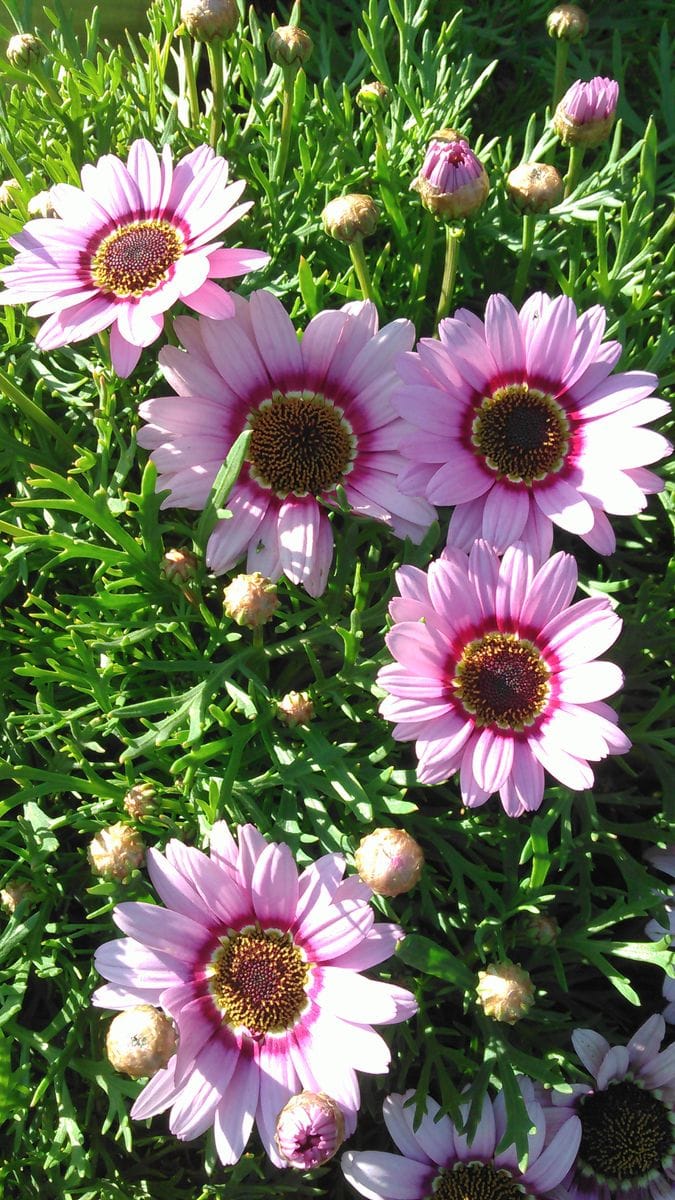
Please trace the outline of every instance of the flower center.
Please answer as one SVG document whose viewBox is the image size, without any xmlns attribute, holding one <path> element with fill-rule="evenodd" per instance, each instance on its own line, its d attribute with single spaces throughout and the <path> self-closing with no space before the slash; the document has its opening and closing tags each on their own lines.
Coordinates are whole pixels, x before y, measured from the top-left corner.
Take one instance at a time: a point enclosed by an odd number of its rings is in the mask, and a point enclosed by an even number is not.
<svg viewBox="0 0 675 1200">
<path fill-rule="evenodd" d="M 341 409 L 322 396 L 313 393 L 287 394 L 275 392 L 271 398 L 265 400 L 249 419 L 251 434 L 249 449 L 250 473 L 258 484 L 273 491 L 282 499 L 292 492 L 297 496 L 317 495 L 335 488 L 352 468 L 356 447 L 355 436 Z"/>
<path fill-rule="evenodd" d="M 513 635 L 494 632 L 486 634 L 466 646 L 458 663 L 453 681 L 457 697 L 479 726 L 496 725 L 500 728 L 518 731 L 532 724 L 545 708 L 550 694 L 550 671 L 538 650 L 531 642 Z"/>
<path fill-rule="evenodd" d="M 513 482 L 531 485 L 534 480 L 541 480 L 560 470 L 564 463 L 569 446 L 570 427 L 565 412 L 553 398 L 530 387 L 525 383 L 497 389 L 491 396 L 484 398 L 472 425 L 472 443 L 480 452 L 491 469 Z"/>
<path fill-rule="evenodd" d="M 255 1036 L 285 1031 L 294 1025 L 307 1005 L 306 987 L 309 971 L 308 963 L 289 935 L 272 930 L 265 931 L 256 927 L 249 927 L 225 939 L 213 962 L 212 994 L 230 1026 L 243 1029 Z"/>
<path fill-rule="evenodd" d="M 472 1163 L 457 1163 L 450 1169 L 443 1169 L 434 1181 L 432 1193 L 428 1200 L 522 1200 L 528 1193 L 514 1179 L 508 1170 L 498 1169 L 487 1163 L 474 1162 Z"/>
<path fill-rule="evenodd" d="M 141 296 L 165 279 L 170 268 L 184 253 L 184 241 L 178 229 L 168 221 L 151 219 L 131 222 L 107 235 L 100 243 L 92 259 L 90 268 L 94 283 L 103 291 L 120 296 Z"/>
<path fill-rule="evenodd" d="M 582 1125 L 582 1135 L 579 1153 L 581 1172 L 608 1184 L 613 1189 L 622 1188 L 624 1184 L 638 1185 L 653 1178 L 672 1162 L 675 1154 L 675 1115 L 669 1106 L 652 1093 L 627 1079 L 596 1093 L 582 1097 L 577 1109 Z"/>
</svg>

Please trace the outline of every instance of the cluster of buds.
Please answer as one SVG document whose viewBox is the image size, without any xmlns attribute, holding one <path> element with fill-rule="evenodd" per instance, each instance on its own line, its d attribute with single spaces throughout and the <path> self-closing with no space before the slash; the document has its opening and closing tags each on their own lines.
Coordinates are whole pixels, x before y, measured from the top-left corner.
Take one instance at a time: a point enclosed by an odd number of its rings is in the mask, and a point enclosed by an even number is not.
<svg viewBox="0 0 675 1200">
<path fill-rule="evenodd" d="M 337 1103 L 327 1094 L 304 1091 L 290 1098 L 276 1120 L 275 1141 L 280 1154 L 290 1166 L 302 1170 L 309 1170 L 324 1164 L 332 1158 L 344 1140 L 345 1128 L 344 1116 Z"/>
<path fill-rule="evenodd" d="M 211 43 L 214 39 L 228 37 L 236 29 L 240 16 L 236 0 L 181 0 L 180 18 L 187 32 L 197 41 Z"/>
<path fill-rule="evenodd" d="M 388 897 L 394 897 L 409 891 L 419 882 L 424 865 L 424 855 L 422 849 L 413 837 L 405 831 L 392 828 L 382 828 L 376 830 L 362 839 L 355 855 L 355 865 L 360 878 L 376 894 Z"/>
<path fill-rule="evenodd" d="M 15 34 L 9 41 L 7 49 L 7 58 L 11 65 L 18 68 L 28 69 L 41 62 L 45 54 L 45 48 L 42 42 L 31 33 Z"/>
<path fill-rule="evenodd" d="M 130 817 L 135 820 L 143 819 L 153 807 L 155 798 L 155 789 L 151 784 L 143 783 L 132 786 L 123 799 L 123 806 Z"/>
<path fill-rule="evenodd" d="M 308 60 L 313 50 L 313 43 L 309 35 L 297 25 L 279 26 L 273 31 L 267 42 L 267 47 L 273 63 L 283 68 L 292 68 L 296 71 Z"/>
<path fill-rule="evenodd" d="M 563 181 L 556 168 L 548 164 L 536 162 L 526 162 L 513 169 L 507 177 L 507 190 L 510 200 L 519 211 L 527 215 L 539 215 L 547 213 L 556 205 L 560 203 L 563 197 Z"/>
<path fill-rule="evenodd" d="M 259 628 L 271 619 L 279 604 L 276 585 L 258 571 L 253 573 L 237 575 L 225 588 L 223 594 L 225 614 L 239 625 L 255 629 Z"/>
<path fill-rule="evenodd" d="M 482 207 L 489 193 L 489 181 L 484 167 L 470 147 L 468 141 L 456 130 L 447 128 L 437 131 L 429 142 L 421 169 L 411 186 L 418 193 L 423 204 L 432 214 L 447 220 L 461 219 L 472 215 Z"/>
<path fill-rule="evenodd" d="M 572 43 L 577 42 L 587 35 L 589 24 L 589 18 L 585 11 L 577 5 L 571 4 L 562 4 L 551 10 L 546 18 L 546 27 L 550 37 Z"/>
<path fill-rule="evenodd" d="M 105 879 L 124 881 L 132 871 L 142 865 L 145 855 L 145 845 L 139 834 L 128 825 L 120 822 L 103 829 L 92 839 L 87 851 L 87 856 L 93 873 Z"/>
<path fill-rule="evenodd" d="M 534 1002 L 534 985 L 528 973 L 520 965 L 505 960 L 499 963 L 489 964 L 486 970 L 478 972 L 478 983 L 476 989 L 478 1001 L 486 1016 L 498 1021 L 513 1025 L 527 1013 Z"/>
<path fill-rule="evenodd" d="M 324 231 L 337 240 L 349 244 L 360 238 L 370 236 L 376 229 L 378 218 L 378 209 L 370 196 L 358 193 L 352 193 L 332 200 L 323 208 L 322 219 Z"/>
<path fill-rule="evenodd" d="M 588 82 L 576 81 L 567 91 L 557 106 L 553 120 L 555 130 L 564 145 L 594 148 L 607 139 L 614 123 L 619 93 L 619 85 L 613 79 L 598 76 Z"/>
<path fill-rule="evenodd" d="M 315 714 L 314 704 L 308 693 L 292 691 L 284 695 L 277 705 L 277 716 L 290 728 L 308 724 L 313 718 Z"/>
<path fill-rule="evenodd" d="M 177 1047 L 176 1031 L 171 1021 L 159 1010 L 149 1005 L 137 1005 L 121 1012 L 111 1021 L 106 1038 L 106 1051 L 108 1059 L 115 1070 L 133 1078 L 150 1077 L 166 1066 Z"/>
</svg>

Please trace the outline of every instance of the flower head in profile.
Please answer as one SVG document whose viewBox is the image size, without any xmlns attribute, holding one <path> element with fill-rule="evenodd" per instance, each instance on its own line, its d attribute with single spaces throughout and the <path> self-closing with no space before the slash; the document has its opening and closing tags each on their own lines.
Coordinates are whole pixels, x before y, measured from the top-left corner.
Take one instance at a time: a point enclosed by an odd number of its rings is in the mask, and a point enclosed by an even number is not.
<svg viewBox="0 0 675 1200">
<path fill-rule="evenodd" d="M 675 882 L 670 888 L 668 897 L 664 906 L 668 917 L 668 926 L 664 927 L 656 918 L 651 919 L 647 924 L 645 932 L 655 941 L 667 936 L 671 937 L 671 948 L 675 950 Z M 651 849 L 645 856 L 652 865 L 675 880 L 675 844 L 663 850 Z M 675 1025 L 675 979 L 671 977 L 666 977 L 663 984 L 663 996 L 667 1002 L 663 1012 L 664 1021 Z"/>
<path fill-rule="evenodd" d="M 506 1110 L 502 1093 L 493 1101 L 486 1096 L 474 1138 L 469 1142 L 447 1115 L 439 1116 L 439 1105 L 429 1097 L 420 1125 L 415 1122 L 414 1091 L 390 1095 L 384 1102 L 383 1113 L 387 1129 L 400 1151 L 400 1155 L 383 1152 L 347 1152 L 342 1157 L 343 1172 L 351 1185 L 368 1200 L 489 1200 L 523 1200 L 523 1196 L 547 1200 L 575 1160 L 580 1138 L 580 1122 L 572 1115 L 557 1126 L 548 1146 L 544 1148 L 547 1126 L 545 1112 L 535 1098 L 531 1080 L 520 1077 L 518 1083 L 530 1120 L 527 1166 L 521 1170 L 515 1145 L 496 1150 L 506 1130 Z M 462 1115 L 465 1120 L 470 1107 L 462 1105 Z"/>
<path fill-rule="evenodd" d="M 247 301 L 235 296 L 236 316 L 226 322 L 180 318 L 174 324 L 186 350 L 166 346 L 158 357 L 166 378 L 179 395 L 144 401 L 139 410 L 147 425 L 138 432 L 139 444 L 150 449 L 159 473 L 157 488 L 171 490 L 162 507 L 203 508 L 218 471 L 240 432 L 251 431 L 246 464 L 226 504 L 233 518 L 217 522 L 207 546 L 207 564 L 217 575 L 228 570 L 247 554 L 247 572 L 259 572 L 274 581 L 284 574 L 316 597 L 324 591 L 333 554 L 333 537 L 325 506 L 337 505 L 340 487 L 353 512 L 387 523 L 396 535 L 420 541 L 436 513 L 424 499 L 401 495 L 395 480 L 404 463 L 397 447 L 408 426 L 397 416 L 389 400 L 398 379 L 392 361 L 415 341 L 412 322 L 398 319 L 378 332 L 378 314 L 372 302 L 349 304 L 339 311 L 322 311 L 310 321 L 301 342 L 281 303 L 267 291 L 256 291 Z"/>
<path fill-rule="evenodd" d="M 164 852 L 148 851 L 148 871 L 163 905 L 132 902 L 118 905 L 112 917 L 126 937 L 104 944 L 96 954 L 96 968 L 109 982 L 94 994 L 95 1005 L 122 1010 L 142 1003 L 159 1007 L 174 1020 L 178 1033 L 178 1052 L 139 1094 L 131 1115 L 142 1120 L 170 1108 L 169 1129 L 180 1139 L 194 1138 L 213 1125 L 217 1152 L 225 1165 L 239 1160 L 255 1122 L 267 1153 L 278 1166 L 284 1165 L 275 1144 L 275 1121 L 289 1099 L 303 1089 L 329 1095 L 343 1114 L 347 1136 L 353 1132 L 360 1100 L 356 1069 L 377 1074 L 388 1070 L 390 1050 L 372 1025 L 400 1023 L 416 1011 L 415 999 L 407 990 L 360 974 L 390 957 L 403 932 L 395 925 L 374 923 L 370 891 L 356 876 L 343 880 L 344 860 L 338 855 L 326 855 L 299 874 L 287 845 L 268 842 L 251 824 L 239 828 L 237 844 L 224 821 L 212 828 L 210 856 L 172 839 Z"/>
<path fill-rule="evenodd" d="M 619 93 L 619 84 L 610 78 L 597 76 L 588 82 L 577 80 L 568 90 L 557 105 L 553 120 L 554 128 L 564 145 L 580 145 L 587 148 L 596 147 L 607 139 L 615 119 Z"/>
<path fill-rule="evenodd" d="M 611 662 L 594 660 L 616 640 L 622 624 L 606 598 L 590 597 L 570 605 L 578 580 L 574 557 L 559 552 L 538 569 L 521 544 L 509 549 L 501 560 L 485 542 L 478 540 L 469 555 L 451 547 L 424 572 L 411 566 L 401 567 L 396 576 L 400 594 L 391 601 L 390 611 L 395 623 L 385 639 L 396 662 L 379 670 L 378 683 L 389 693 L 379 707 L 383 717 L 394 722 L 393 736 L 399 740 L 416 740 L 419 781 L 430 784 L 442 782 L 458 771 L 462 802 L 469 807 L 480 806 L 497 791 L 506 812 L 513 817 L 540 808 L 544 789 L 544 769 L 571 789 L 591 788 L 594 776 L 587 762 L 629 749 L 630 741 L 616 726 L 616 714 L 603 700 L 623 684 L 622 672 Z"/>
<path fill-rule="evenodd" d="M 637 1031 L 626 1045 L 612 1045 L 595 1030 L 577 1029 L 572 1038 L 575 1050 L 592 1078 L 592 1083 L 575 1084 L 569 1092 L 550 1092 L 545 1101 L 547 1119 L 554 1127 L 569 1112 L 577 1116 L 581 1124 L 581 1140 L 576 1160 L 562 1182 L 561 1197 L 565 1200 L 606 1200 L 619 1196 L 624 1200 L 667 1200 L 675 1194 L 675 1045 L 660 1051 L 666 1025 L 660 1015 L 652 1015 Z"/>
<path fill-rule="evenodd" d="M 520 539 L 544 560 L 552 545 L 552 523 L 579 536 L 599 553 L 612 553 L 616 539 L 605 513 L 632 514 L 646 506 L 645 494 L 661 490 L 663 484 L 645 465 L 661 460 L 672 448 L 663 436 L 642 426 L 670 411 L 667 404 L 651 395 L 658 380 L 647 371 L 610 374 L 622 351 L 618 342 L 602 342 L 607 313 L 599 305 L 578 316 L 571 298 L 532 295 L 518 312 L 503 294 L 488 299 L 484 322 L 465 309 L 440 323 L 439 340 L 422 338 L 415 353 L 402 355 L 397 364 L 403 381 L 391 402 L 417 429 L 401 446 L 409 464 L 398 479 L 402 490 L 424 495 L 434 504 L 455 506 L 447 541 L 468 550 L 475 538 L 483 537 L 500 552 Z"/>
<path fill-rule="evenodd" d="M 140 138 L 131 145 L 126 165 L 112 154 L 82 168 L 82 189 L 60 183 L 49 190 L 58 218 L 30 220 L 16 237 L 8 239 L 19 255 L 0 275 L 6 289 L 0 298 L 5 304 L 30 303 L 29 316 L 48 317 L 36 337 L 37 346 L 46 351 L 82 340 L 111 326 L 110 349 L 114 370 L 124 378 L 133 370 L 143 349 L 162 333 L 165 312 L 179 300 L 200 313 L 216 318 L 230 317 L 234 310 L 232 297 L 212 280 L 239 276 L 266 263 L 270 256 L 258 250 L 224 248 L 220 235 L 250 209 L 252 202 L 237 203 L 245 187 L 245 181 L 228 183 L 228 162 L 204 144 L 173 165 L 168 145 L 164 147 L 161 160 L 150 143 Z"/>
</svg>

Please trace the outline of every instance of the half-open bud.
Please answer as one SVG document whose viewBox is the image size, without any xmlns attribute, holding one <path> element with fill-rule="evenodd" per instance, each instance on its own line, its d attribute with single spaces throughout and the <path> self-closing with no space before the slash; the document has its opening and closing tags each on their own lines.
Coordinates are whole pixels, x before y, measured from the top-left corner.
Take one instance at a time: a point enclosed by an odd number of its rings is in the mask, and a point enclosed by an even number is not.
<svg viewBox="0 0 675 1200">
<path fill-rule="evenodd" d="M 519 965 L 505 960 L 502 962 L 489 964 L 485 971 L 478 971 L 479 981 L 476 988 L 478 1001 L 486 1015 L 492 1019 L 513 1025 L 527 1013 L 534 1002 L 534 986 L 528 973 Z"/>
<path fill-rule="evenodd" d="M 197 41 L 210 42 L 219 37 L 227 37 L 234 31 L 239 21 L 240 16 L 236 0 L 182 0 L 180 12 L 180 17 L 188 33 Z"/>
<path fill-rule="evenodd" d="M 410 891 L 419 881 L 424 865 L 424 855 L 422 849 L 413 837 L 405 831 L 392 828 L 380 828 L 363 838 L 355 855 L 355 863 L 360 878 L 378 895 L 393 897 Z"/>
<path fill-rule="evenodd" d="M 345 1126 L 343 1114 L 337 1103 L 330 1097 L 322 1093 L 304 1091 L 290 1098 L 279 1114 L 276 1125 L 275 1140 L 280 1154 L 291 1166 L 301 1170 L 310 1170 L 327 1162 L 333 1157 L 344 1140 Z"/>
<path fill-rule="evenodd" d="M 223 591 L 225 614 L 240 625 L 255 629 L 260 627 L 271 619 L 279 603 L 276 585 L 259 572 L 237 575 Z"/>
<path fill-rule="evenodd" d="M 173 1024 L 161 1011 L 149 1005 L 137 1005 L 121 1012 L 111 1021 L 106 1038 L 106 1054 L 114 1069 L 133 1078 L 150 1077 L 166 1065 L 176 1050 L 177 1038 Z"/>
<path fill-rule="evenodd" d="M 283 67 L 294 67 L 298 70 L 309 58 L 313 50 L 313 42 L 309 35 L 300 27 L 292 25 L 278 27 L 268 38 L 267 45 L 270 56 L 274 64 Z"/>
<path fill-rule="evenodd" d="M 145 856 L 145 845 L 139 834 L 129 826 L 120 822 L 101 830 L 92 840 L 86 853 L 93 873 L 106 879 L 125 880 L 131 871 L 141 866 Z"/>
<path fill-rule="evenodd" d="M 372 198 L 366 194 L 352 193 L 332 200 L 323 208 L 322 221 L 325 232 L 334 238 L 348 244 L 360 237 L 367 237 L 374 232 L 378 219 L 378 210 Z"/>
<path fill-rule="evenodd" d="M 546 213 L 563 199 L 563 180 L 555 167 L 548 164 L 535 162 L 527 162 L 519 165 L 510 172 L 507 178 L 507 192 L 512 203 L 524 214 L 537 215 Z"/>
<path fill-rule="evenodd" d="M 411 186 L 419 195 L 424 206 L 435 215 L 450 220 L 463 218 L 471 215 L 481 208 L 489 193 L 489 182 L 485 168 L 471 149 L 467 140 L 452 129 L 444 129 L 435 134 L 429 142 L 421 169 Z"/>
<path fill-rule="evenodd" d="M 307 692 L 301 692 L 291 691 L 284 696 L 277 706 L 277 716 L 289 727 L 308 724 L 313 719 L 315 712 L 313 701 Z"/>
<path fill-rule="evenodd" d="M 571 4 L 561 4 L 551 10 L 546 19 L 546 27 L 550 37 L 573 43 L 586 36 L 589 26 L 589 19 L 587 13 L 577 5 Z"/>
<path fill-rule="evenodd" d="M 614 123 L 619 93 L 618 82 L 606 77 L 595 77 L 588 82 L 577 81 L 571 86 L 560 101 L 554 114 L 553 123 L 556 132 L 564 145 L 591 148 L 598 146 L 607 139 Z"/>
<path fill-rule="evenodd" d="M 197 558 L 193 553 L 185 549 L 173 548 L 166 552 L 161 561 L 160 568 L 161 572 L 169 582 L 185 583 L 195 578 L 198 566 Z"/>
</svg>

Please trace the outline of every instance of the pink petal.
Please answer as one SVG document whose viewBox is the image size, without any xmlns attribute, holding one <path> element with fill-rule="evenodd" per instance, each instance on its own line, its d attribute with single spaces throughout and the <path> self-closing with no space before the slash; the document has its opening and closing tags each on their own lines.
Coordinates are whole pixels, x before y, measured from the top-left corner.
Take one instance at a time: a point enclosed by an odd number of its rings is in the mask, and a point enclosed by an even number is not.
<svg viewBox="0 0 675 1200">
<path fill-rule="evenodd" d="M 383 1152 L 371 1151 L 358 1153 L 348 1152 L 343 1155 L 341 1161 L 344 1176 L 356 1191 L 368 1200 L 419 1200 L 429 1194 L 437 1169 L 396 1155 Z"/>
<path fill-rule="evenodd" d="M 111 327 L 109 347 L 113 369 L 120 378 L 127 378 L 135 368 L 141 356 L 142 347 L 132 343 L 125 338 L 120 331 L 119 325 L 116 321 Z"/>
<path fill-rule="evenodd" d="M 472 453 L 465 452 L 439 468 L 431 478 L 427 487 L 426 496 L 431 503 L 441 505 L 459 504 L 474 500 L 489 491 L 494 484 L 494 476 L 486 470 Z"/>
<path fill-rule="evenodd" d="M 230 1081 L 227 1093 L 215 1110 L 214 1129 L 216 1150 L 223 1165 L 232 1165 L 238 1161 L 248 1141 L 251 1132 L 258 1103 L 260 1078 L 259 1068 L 253 1057 L 242 1053 Z"/>
<path fill-rule="evenodd" d="M 504 295 L 494 294 L 488 298 L 485 314 L 485 336 L 488 347 L 496 364 L 496 372 L 491 382 L 493 387 L 511 383 L 525 377 L 525 351 L 521 327 L 516 310 Z"/>
<path fill-rule="evenodd" d="M 227 278 L 245 275 L 248 271 L 263 268 L 270 260 L 270 256 L 266 252 L 254 249 L 234 248 L 222 248 L 209 253 L 209 275 L 216 278 Z"/>
<path fill-rule="evenodd" d="M 200 287 L 188 294 L 181 295 L 183 302 L 194 310 L 207 317 L 219 320 L 233 317 L 235 310 L 231 295 L 217 284 L 207 279 Z"/>
<path fill-rule="evenodd" d="M 560 689 L 560 698 L 563 702 L 580 704 L 601 699 L 617 691 L 622 687 L 624 680 L 623 672 L 614 663 L 597 660 L 592 662 L 576 665 L 568 670 L 561 671 L 558 675 L 558 682 Z"/>
<path fill-rule="evenodd" d="M 319 507 L 314 497 L 309 495 L 303 498 L 293 497 L 284 501 L 279 511 L 279 545 L 282 570 L 291 581 L 302 585 L 311 596 L 318 597 L 324 592 L 333 556 L 333 538 L 328 517 Z"/>
<path fill-rule="evenodd" d="M 117 906 L 113 912 L 113 919 L 121 930 L 143 944 L 159 952 L 165 952 L 187 963 L 194 963 L 210 939 L 210 932 L 204 925 L 176 912 L 171 912 L 160 906 L 139 902 L 125 902 Z"/>
<path fill-rule="evenodd" d="M 315 972 L 319 983 L 319 990 L 315 996 L 315 1001 L 321 1010 L 356 1024 L 371 1024 L 386 1021 L 396 1015 L 396 1008 L 386 983 L 372 980 L 353 971 L 338 967 L 323 966 Z"/>
<path fill-rule="evenodd" d="M 175 1056 L 169 1063 L 167 1067 L 159 1070 L 137 1097 L 131 1109 L 130 1115 L 134 1119 L 140 1120 L 147 1119 L 165 1110 L 172 1103 L 177 1091 L 174 1082 Z"/>
<path fill-rule="evenodd" d="M 269 495 L 256 485 L 238 484 L 227 500 L 227 507 L 233 516 L 226 520 L 219 520 L 210 536 L 207 544 L 206 561 L 208 567 L 216 574 L 222 574 L 236 564 L 255 539 L 269 505 Z"/>
<path fill-rule="evenodd" d="M 286 933 L 295 920 L 298 897 L 298 871 L 292 854 L 287 844 L 269 844 L 263 852 L 257 862 L 253 874 L 251 888 L 253 901 L 257 918 L 265 928 L 276 928 Z"/>
<path fill-rule="evenodd" d="M 249 301 L 251 319 L 260 356 L 280 389 L 297 387 L 303 375 L 303 364 L 300 346 L 294 327 L 281 302 L 269 292 L 262 290 L 252 293 Z"/>
<path fill-rule="evenodd" d="M 583 535 L 593 527 L 594 515 L 590 504 L 580 495 L 578 491 L 563 479 L 556 477 L 554 481 L 533 489 L 534 498 L 541 511 L 560 527 L 570 532 Z"/>
</svg>

